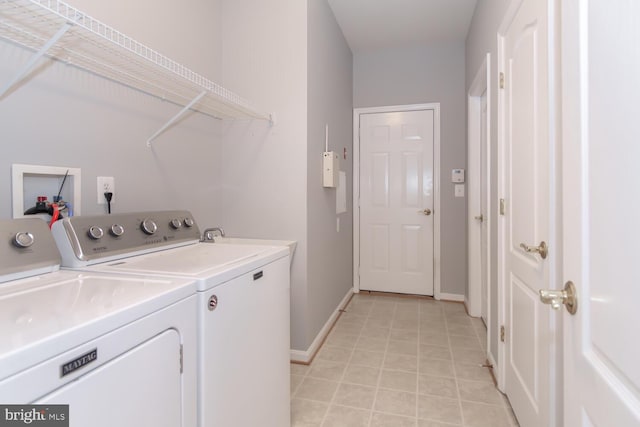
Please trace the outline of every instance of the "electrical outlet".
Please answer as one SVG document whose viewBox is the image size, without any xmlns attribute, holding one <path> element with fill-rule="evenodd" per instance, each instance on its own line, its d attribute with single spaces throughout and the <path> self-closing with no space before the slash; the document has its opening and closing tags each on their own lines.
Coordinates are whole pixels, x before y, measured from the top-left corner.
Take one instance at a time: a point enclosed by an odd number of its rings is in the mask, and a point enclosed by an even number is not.
<svg viewBox="0 0 640 427">
<path fill-rule="evenodd" d="M 106 192 L 110 192 L 114 194 L 110 204 L 113 204 L 115 200 L 115 186 L 114 177 L 102 177 L 98 176 L 97 179 L 97 198 L 98 204 L 106 204 L 106 200 L 104 194 Z"/>
</svg>

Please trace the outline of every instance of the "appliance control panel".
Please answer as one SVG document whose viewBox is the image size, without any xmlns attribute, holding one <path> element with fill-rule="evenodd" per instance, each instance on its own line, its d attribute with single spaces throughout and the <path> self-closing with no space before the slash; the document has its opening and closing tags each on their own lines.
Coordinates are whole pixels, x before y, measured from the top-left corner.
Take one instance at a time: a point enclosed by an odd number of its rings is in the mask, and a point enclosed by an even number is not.
<svg viewBox="0 0 640 427">
<path fill-rule="evenodd" d="M 35 272 L 34 270 L 43 269 L 47 271 L 54 271 L 59 268 L 61 259 L 50 230 L 46 222 L 40 218 L 20 218 L 22 219 L 0 220 L 0 237 L 3 241 L 0 245 L 0 283 L 22 277 L 26 277 L 44 272 L 44 271 Z"/>
<path fill-rule="evenodd" d="M 151 211 L 147 212 L 125 213 L 94 216 L 78 216 L 64 219 L 56 222 L 52 229 L 55 240 L 62 256 L 62 266 L 73 267 L 108 261 L 138 254 L 196 243 L 200 240 L 200 231 L 189 211 Z"/>
</svg>

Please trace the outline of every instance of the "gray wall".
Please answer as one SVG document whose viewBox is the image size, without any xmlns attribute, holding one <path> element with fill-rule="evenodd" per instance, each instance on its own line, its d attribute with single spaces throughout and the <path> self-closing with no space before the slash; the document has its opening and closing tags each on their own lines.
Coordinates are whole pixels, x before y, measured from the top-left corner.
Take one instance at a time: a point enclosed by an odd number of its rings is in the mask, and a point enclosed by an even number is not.
<svg viewBox="0 0 640 427">
<path fill-rule="evenodd" d="M 308 0 L 308 51 L 307 62 L 308 84 L 307 193 L 308 275 L 308 312 L 309 320 L 308 339 L 313 339 L 353 285 L 353 262 L 352 239 L 353 234 L 352 205 L 352 119 L 353 97 L 352 70 L 353 56 L 326 0 Z M 325 149 L 325 124 L 329 124 L 329 149 L 340 153 L 340 169 L 346 172 L 348 189 L 347 194 L 348 212 L 336 216 L 336 190 L 322 187 L 322 153 Z M 341 231 L 337 231 L 336 220 L 339 216 Z M 342 158 L 343 148 L 347 149 L 347 159 Z"/>
<path fill-rule="evenodd" d="M 325 0 L 310 0 L 306 2 L 279 0 L 260 2 L 249 0 L 224 0 L 223 5 L 223 85 L 249 98 L 268 111 L 277 112 L 277 124 L 272 127 L 259 123 L 226 123 L 223 128 L 222 177 L 222 222 L 230 235 L 290 239 L 299 241 L 292 268 L 291 297 L 291 348 L 298 350 L 306 350 L 352 284 L 351 239 L 352 227 L 349 215 L 341 215 L 341 232 L 336 233 L 335 190 L 324 190 L 321 185 L 321 155 L 324 148 L 324 124 L 329 123 L 335 146 L 351 148 L 352 85 L 351 54 Z M 350 175 L 352 166 L 343 162 L 343 167 Z"/>
<path fill-rule="evenodd" d="M 113 211 L 126 211 L 177 207 L 191 209 L 199 222 L 217 214 L 219 171 L 215 166 L 220 122 L 199 114 L 190 115 L 157 139 L 153 149 L 146 148 L 146 139 L 180 109 L 176 106 L 70 66 L 46 60 L 41 67 L 15 89 L 0 100 L 0 142 L 2 149 L 0 160 L 0 198 L 5 201 L 0 209 L 0 218 L 11 218 L 11 164 L 18 163 L 79 167 L 82 171 L 82 214 L 104 213 L 104 205 L 98 205 L 96 195 L 96 176 L 115 176 L 116 200 Z M 220 49 L 219 10 L 216 3 L 189 0 L 179 5 L 166 1 L 163 8 L 151 7 L 151 1 L 138 2 L 135 6 L 124 0 L 117 0 L 107 4 L 86 0 L 75 0 L 72 4 L 130 35 L 208 76 L 214 77 L 220 73 Z M 0 44 L 0 82 L 7 82 L 29 58 L 32 52 L 2 40 Z M 204 25 L 203 16 L 209 16 L 213 25 Z M 193 31 L 194 22 L 203 24 L 197 33 Z M 186 49 L 175 43 L 176 38 L 191 49 Z"/>
<path fill-rule="evenodd" d="M 498 28 L 509 4 L 509 0 L 483 0 L 478 2 L 467 38 L 466 49 L 466 83 L 467 93 L 487 53 L 491 53 L 491 61 L 490 68 L 492 72 L 491 80 L 497 82 L 497 34 Z M 492 84 L 490 97 L 492 101 L 490 106 L 491 122 L 490 127 L 491 163 L 490 190 L 491 194 L 496 195 L 489 205 L 489 216 L 491 224 L 495 225 L 491 227 L 490 270 L 490 285 L 492 298 L 490 302 L 491 323 L 488 327 L 492 345 L 489 349 L 495 360 L 499 363 L 498 357 L 499 327 L 497 323 L 498 317 L 497 285 L 498 279 L 497 232 L 498 196 L 498 179 L 497 120 L 498 112 L 497 107 L 498 91 L 497 84 Z"/>
<path fill-rule="evenodd" d="M 466 198 L 455 198 L 453 185 L 450 178 L 452 168 L 466 168 L 465 48 L 463 43 L 453 43 L 424 48 L 408 48 L 359 53 L 354 54 L 354 107 L 365 107 L 439 102 L 441 106 L 441 236 L 441 292 L 446 293 L 464 295 L 467 278 Z"/>
<path fill-rule="evenodd" d="M 251 0 L 223 0 L 223 85 L 253 101 L 264 110 L 277 113 L 277 123 L 272 127 L 265 123 L 239 121 L 225 124 L 223 131 L 222 174 L 222 224 L 229 235 L 296 240 L 298 244 L 293 261 L 291 283 L 291 345 L 293 349 L 306 350 L 308 341 L 307 236 L 307 23 L 307 3 L 284 0 L 273 0 L 258 2 Z"/>
</svg>

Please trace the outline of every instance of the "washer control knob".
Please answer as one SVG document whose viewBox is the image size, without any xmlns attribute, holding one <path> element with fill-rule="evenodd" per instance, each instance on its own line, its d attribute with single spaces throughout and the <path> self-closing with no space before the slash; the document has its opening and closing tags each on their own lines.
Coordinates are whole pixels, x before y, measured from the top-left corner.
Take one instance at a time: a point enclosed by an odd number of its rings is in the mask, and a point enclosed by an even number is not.
<svg viewBox="0 0 640 427">
<path fill-rule="evenodd" d="M 176 230 L 181 228 L 182 226 L 182 221 L 179 219 L 175 218 L 170 221 L 170 227 Z"/>
<path fill-rule="evenodd" d="M 110 232 L 113 236 L 118 237 L 122 236 L 124 234 L 125 230 L 123 226 L 118 224 L 111 225 Z"/>
<path fill-rule="evenodd" d="M 185 218 L 184 220 L 184 224 L 186 227 L 190 227 L 194 226 L 194 220 L 191 218 Z"/>
<path fill-rule="evenodd" d="M 142 221 L 141 226 L 143 232 L 149 235 L 152 235 L 157 231 L 158 227 L 156 223 L 152 219 L 148 218 L 147 218 Z"/>
<path fill-rule="evenodd" d="M 97 226 L 91 226 L 88 231 L 88 234 L 90 238 L 94 240 L 98 240 L 102 238 L 104 234 L 103 229 Z"/>
<path fill-rule="evenodd" d="M 34 235 L 28 232 L 18 232 L 14 237 L 14 244 L 19 247 L 22 248 L 27 248 L 31 246 L 34 242 L 35 240 Z"/>
</svg>

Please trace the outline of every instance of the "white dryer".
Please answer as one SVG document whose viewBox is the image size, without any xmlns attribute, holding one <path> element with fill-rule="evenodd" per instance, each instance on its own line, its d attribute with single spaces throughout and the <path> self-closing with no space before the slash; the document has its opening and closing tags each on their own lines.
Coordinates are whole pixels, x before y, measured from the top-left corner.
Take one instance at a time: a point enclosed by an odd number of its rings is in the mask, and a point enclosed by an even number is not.
<svg viewBox="0 0 640 427">
<path fill-rule="evenodd" d="M 0 273 L 0 404 L 68 405 L 69 425 L 73 427 L 137 427 L 141 426 L 192 427 L 196 422 L 196 332 L 194 327 L 196 302 L 194 281 L 186 279 L 115 275 L 91 272 L 59 271 L 60 256 L 46 223 L 40 219 L 0 220 Z"/>
<path fill-rule="evenodd" d="M 153 275 L 164 278 L 185 278 L 197 282 L 198 345 L 198 426 L 203 427 L 282 427 L 290 425 L 289 310 L 290 293 L 289 276 L 289 248 L 277 246 L 231 245 L 200 242 L 200 232 L 190 213 L 186 211 L 161 211 L 86 217 L 65 218 L 54 225 L 53 232 L 62 255 L 64 267 L 89 271 L 128 275 Z"/>
</svg>

